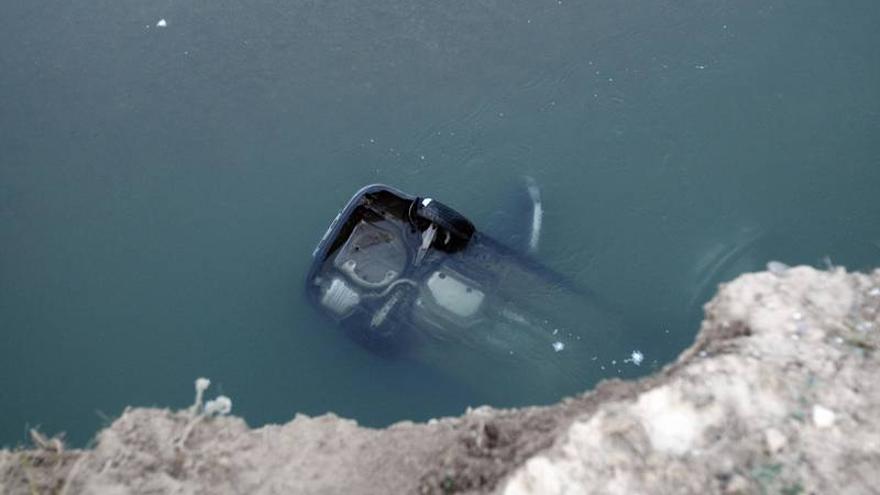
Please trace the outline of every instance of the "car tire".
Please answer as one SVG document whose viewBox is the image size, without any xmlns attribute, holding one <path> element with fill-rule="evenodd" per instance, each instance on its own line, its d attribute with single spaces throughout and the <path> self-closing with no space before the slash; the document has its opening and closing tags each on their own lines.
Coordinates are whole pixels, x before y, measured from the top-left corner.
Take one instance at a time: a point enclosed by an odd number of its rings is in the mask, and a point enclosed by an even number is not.
<svg viewBox="0 0 880 495">
<path fill-rule="evenodd" d="M 449 244 L 456 250 L 463 248 L 470 241 L 475 231 L 475 227 L 470 221 L 453 209 L 439 202 L 432 200 L 422 200 L 419 204 L 416 214 L 420 217 L 428 221 L 437 225 L 450 234 L 452 240 Z"/>
</svg>

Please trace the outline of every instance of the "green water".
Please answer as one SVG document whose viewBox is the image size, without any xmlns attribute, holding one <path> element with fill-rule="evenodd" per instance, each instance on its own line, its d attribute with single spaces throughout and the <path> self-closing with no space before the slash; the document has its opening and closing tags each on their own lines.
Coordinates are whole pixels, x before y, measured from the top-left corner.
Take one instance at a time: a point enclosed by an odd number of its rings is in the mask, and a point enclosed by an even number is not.
<svg viewBox="0 0 880 495">
<path fill-rule="evenodd" d="M 775 260 L 824 266 L 823 257 L 854 270 L 880 266 L 880 3 L 868 0 L 622 2 L 618 0 L 481 2 L 371 2 L 100 0 L 92 2 L 3 2 L 0 35 L 0 444 L 20 444 L 29 425 L 85 443 L 103 422 L 127 405 L 184 407 L 192 398 L 192 379 L 207 375 L 251 425 L 332 411 L 371 425 L 454 414 L 485 401 L 479 368 L 473 370 L 473 384 L 454 381 L 438 371 L 374 356 L 347 339 L 305 303 L 301 287 L 312 249 L 338 208 L 364 183 L 385 182 L 448 202 L 487 230 L 503 237 L 506 227 L 496 217 L 527 173 L 542 186 L 546 211 L 540 259 L 624 308 L 635 327 L 621 338 L 646 356 L 639 368 L 617 356 L 598 356 L 605 376 L 639 376 L 673 359 L 694 338 L 705 302 L 720 282 Z"/>
</svg>

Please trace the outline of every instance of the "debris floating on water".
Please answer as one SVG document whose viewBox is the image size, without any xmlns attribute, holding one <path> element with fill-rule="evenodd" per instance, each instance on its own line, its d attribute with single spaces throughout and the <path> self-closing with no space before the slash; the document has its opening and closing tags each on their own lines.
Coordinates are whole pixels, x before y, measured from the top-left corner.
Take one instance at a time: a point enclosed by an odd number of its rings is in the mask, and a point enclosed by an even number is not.
<svg viewBox="0 0 880 495">
<path fill-rule="evenodd" d="M 629 362 L 634 364 L 638 366 L 643 362 L 644 356 L 642 352 L 638 350 L 633 350 L 629 358 L 624 360 L 624 362 Z"/>
<path fill-rule="evenodd" d="M 560 342 L 561 341 L 557 341 L 552 344 L 554 351 L 559 352 L 563 350 L 565 346 L 564 343 Z"/>
<path fill-rule="evenodd" d="M 167 21 L 163 18 L 156 23 L 156 27 L 167 27 Z"/>
</svg>

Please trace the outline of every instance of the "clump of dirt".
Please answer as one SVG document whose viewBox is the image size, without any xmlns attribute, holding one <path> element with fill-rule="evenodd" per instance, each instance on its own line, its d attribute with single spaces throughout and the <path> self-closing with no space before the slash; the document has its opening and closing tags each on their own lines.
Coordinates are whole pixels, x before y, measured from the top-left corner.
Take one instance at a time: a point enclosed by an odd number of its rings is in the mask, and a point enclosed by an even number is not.
<svg viewBox="0 0 880 495">
<path fill-rule="evenodd" d="M 591 391 L 553 406 L 503 410 L 485 407 L 469 410 L 464 416 L 421 423 L 402 422 L 377 431 L 330 414 L 314 418 L 299 415 L 286 424 L 251 429 L 238 417 L 159 409 L 130 409 L 98 435 L 94 449 L 67 451 L 59 441 L 36 436 L 33 450 L 0 451 L 0 494 L 133 493 L 503 493 L 507 494 L 600 493 L 876 493 L 880 480 L 880 410 L 880 270 L 868 275 L 799 267 L 743 276 L 723 287 L 706 308 L 706 318 L 694 345 L 661 372 L 637 381 L 607 380 Z"/>
<path fill-rule="evenodd" d="M 62 437 L 47 438 L 39 432 L 32 429 L 30 433 L 34 448 L 29 450 L 16 452 L 0 451 L 0 494 L 11 493 L 15 488 L 22 493 L 35 494 L 54 494 L 63 495 L 69 492 L 71 474 L 78 461 L 82 458 L 81 452 L 65 450 Z"/>
</svg>

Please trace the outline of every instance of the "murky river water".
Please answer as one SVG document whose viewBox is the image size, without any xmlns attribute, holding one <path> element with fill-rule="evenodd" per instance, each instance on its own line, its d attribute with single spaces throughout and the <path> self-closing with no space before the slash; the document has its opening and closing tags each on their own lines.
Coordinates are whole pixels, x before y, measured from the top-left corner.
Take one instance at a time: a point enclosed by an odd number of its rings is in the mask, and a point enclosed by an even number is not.
<svg viewBox="0 0 880 495">
<path fill-rule="evenodd" d="M 645 360 L 636 367 L 625 353 L 598 356 L 583 388 L 606 376 L 637 377 L 673 359 L 697 332 L 702 306 L 720 282 L 773 261 L 866 268 L 880 265 L 880 29 L 880 3 L 864 0 L 839 5 L 817 0 L 638 2 L 605 1 L 425 2 L 184 1 L 102 0 L 93 2 L 5 2 L 0 8 L 0 278 L 0 445 L 24 442 L 26 427 L 38 425 L 82 445 L 103 422 L 129 404 L 182 407 L 192 399 L 192 379 L 207 375 L 252 425 L 288 420 L 296 411 L 314 414 L 333 411 L 371 425 L 460 413 L 469 404 L 519 405 L 538 401 L 503 393 L 509 383 L 484 383 L 480 368 L 465 371 L 472 381 L 454 380 L 441 371 L 366 353 L 306 304 L 301 289 L 311 250 L 338 209 L 360 185 L 378 181 L 444 200 L 500 239 L 509 234 L 510 205 L 524 174 L 534 177 L 543 189 L 545 214 L 540 260 L 625 310 L 632 327 L 621 338 L 623 349 L 641 350 Z"/>
</svg>

